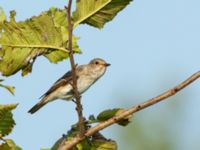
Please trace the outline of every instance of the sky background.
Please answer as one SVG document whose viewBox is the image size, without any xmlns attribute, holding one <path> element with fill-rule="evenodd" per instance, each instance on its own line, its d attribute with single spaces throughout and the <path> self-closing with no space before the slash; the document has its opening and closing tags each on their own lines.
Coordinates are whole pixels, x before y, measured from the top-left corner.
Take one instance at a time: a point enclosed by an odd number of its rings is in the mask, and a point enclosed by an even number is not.
<svg viewBox="0 0 200 150">
<path fill-rule="evenodd" d="M 75 55 L 75 61 L 79 64 L 88 63 L 92 58 L 99 57 L 112 64 L 102 78 L 83 95 L 82 100 L 84 110 L 84 114 L 87 118 L 91 114 L 96 115 L 105 109 L 119 107 L 129 108 L 131 106 L 153 97 L 173 87 L 184 80 L 192 74 L 199 70 L 200 66 L 200 18 L 200 0 L 170 0 L 166 1 L 156 0 L 135 0 L 125 9 L 111 22 L 107 23 L 103 29 L 99 30 L 86 25 L 81 25 L 75 30 L 75 34 L 80 36 L 79 45 L 83 53 Z M 26 112 L 39 101 L 39 97 L 61 76 L 70 69 L 69 61 L 66 60 L 55 65 L 50 63 L 46 58 L 39 57 L 34 65 L 32 73 L 25 77 L 21 77 L 20 72 L 6 79 L 5 84 L 16 86 L 16 92 L 14 97 L 3 89 L 0 89 L 0 102 L 4 104 L 13 103 L 19 103 L 18 107 L 14 112 L 14 116 L 17 124 L 9 138 L 13 138 L 15 142 L 25 150 L 36 150 L 51 147 L 56 140 L 64 133 L 77 121 L 77 117 L 74 104 L 71 102 L 67 102 L 59 100 L 49 104 L 32 116 Z M 195 150 L 199 150 L 200 128 L 200 81 L 196 81 L 181 92 L 165 101 L 155 105 L 135 114 L 134 118 L 130 126 L 125 128 L 115 125 L 108 128 L 103 131 L 105 136 L 118 142 L 119 149 L 123 149 L 130 150 L 137 149 L 138 143 L 132 146 L 130 145 L 140 138 L 140 134 L 136 134 L 140 126 L 142 132 L 148 135 L 143 143 L 147 143 L 152 139 L 165 139 L 167 133 L 170 149 L 175 150 L 179 149 L 186 150 L 190 149 Z M 0 0 L 0 5 L 5 11 L 8 16 L 10 10 L 15 9 L 17 13 L 16 20 L 23 20 L 32 16 L 37 15 L 53 6 L 63 8 L 67 1 L 39 0 Z M 159 141 L 151 141 L 148 146 L 150 150 L 155 150 L 153 144 Z"/>
</svg>

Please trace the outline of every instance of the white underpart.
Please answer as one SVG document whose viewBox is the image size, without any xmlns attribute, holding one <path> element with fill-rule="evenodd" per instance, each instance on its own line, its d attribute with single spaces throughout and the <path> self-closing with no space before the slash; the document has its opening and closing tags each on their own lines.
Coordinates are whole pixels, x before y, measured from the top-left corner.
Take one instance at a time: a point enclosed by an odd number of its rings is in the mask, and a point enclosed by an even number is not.
<svg viewBox="0 0 200 150">
<path fill-rule="evenodd" d="M 100 70 L 96 71 L 97 70 L 90 70 L 90 73 L 87 72 L 87 69 L 88 68 L 83 68 L 83 72 L 86 72 L 88 73 L 83 75 L 85 76 L 79 75 L 79 77 L 77 81 L 77 85 L 78 91 L 81 95 L 84 92 L 93 84 L 105 73 L 106 68 L 104 68 Z M 55 91 L 50 94 L 46 100 L 48 101 L 52 101 L 56 99 L 70 100 L 74 97 L 72 96 L 74 95 L 70 94 L 73 88 L 72 88 L 71 84 L 68 84 L 59 88 Z"/>
<path fill-rule="evenodd" d="M 83 93 L 84 92 L 93 84 L 95 80 L 93 78 L 85 76 L 83 80 L 82 77 L 79 78 L 77 82 L 78 83 L 77 86 L 79 93 Z"/>
<path fill-rule="evenodd" d="M 69 100 L 72 96 L 72 95 L 66 94 L 72 91 L 72 86 L 69 84 L 65 85 L 67 86 L 63 86 L 59 88 L 58 87 L 58 91 L 57 89 L 55 93 L 54 91 L 56 98 L 54 99 L 58 99 Z"/>
</svg>

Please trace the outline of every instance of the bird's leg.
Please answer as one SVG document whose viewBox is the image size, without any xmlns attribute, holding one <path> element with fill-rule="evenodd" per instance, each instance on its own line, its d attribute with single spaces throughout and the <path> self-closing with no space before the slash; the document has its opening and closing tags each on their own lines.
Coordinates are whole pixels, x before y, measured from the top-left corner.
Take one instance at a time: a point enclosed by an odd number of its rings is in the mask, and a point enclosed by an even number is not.
<svg viewBox="0 0 200 150">
<path fill-rule="evenodd" d="M 72 99 L 72 103 L 73 101 L 76 105 L 77 103 L 75 99 L 74 99 Z"/>
<path fill-rule="evenodd" d="M 81 103 L 80 105 L 80 109 L 83 110 Z M 77 112 L 78 110 L 78 105 L 76 108 Z M 77 105 L 76 99 L 75 102 Z M 81 99 L 81 96 L 80 97 Z"/>
<path fill-rule="evenodd" d="M 72 103 L 73 101 L 76 105 L 77 103 L 76 99 L 72 99 Z M 81 111 L 83 109 L 81 104 L 80 107 Z M 78 108 L 76 107 L 77 112 L 78 110 Z"/>
</svg>

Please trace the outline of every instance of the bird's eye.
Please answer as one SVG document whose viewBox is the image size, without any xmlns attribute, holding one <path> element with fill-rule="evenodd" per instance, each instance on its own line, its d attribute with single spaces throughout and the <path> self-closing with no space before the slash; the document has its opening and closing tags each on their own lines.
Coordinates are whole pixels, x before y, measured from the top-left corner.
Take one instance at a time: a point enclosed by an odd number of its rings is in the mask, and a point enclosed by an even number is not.
<svg viewBox="0 0 200 150">
<path fill-rule="evenodd" d="M 100 64 L 98 63 L 100 62 L 95 62 L 96 65 Z"/>
</svg>

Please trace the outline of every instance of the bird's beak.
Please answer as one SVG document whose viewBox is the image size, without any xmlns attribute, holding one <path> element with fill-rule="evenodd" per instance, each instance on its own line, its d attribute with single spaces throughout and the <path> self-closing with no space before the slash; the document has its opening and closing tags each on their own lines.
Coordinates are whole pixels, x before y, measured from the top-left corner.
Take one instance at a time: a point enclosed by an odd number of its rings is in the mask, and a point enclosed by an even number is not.
<svg viewBox="0 0 200 150">
<path fill-rule="evenodd" d="M 107 67 L 111 65 L 112 64 L 106 63 L 105 66 Z"/>
</svg>

